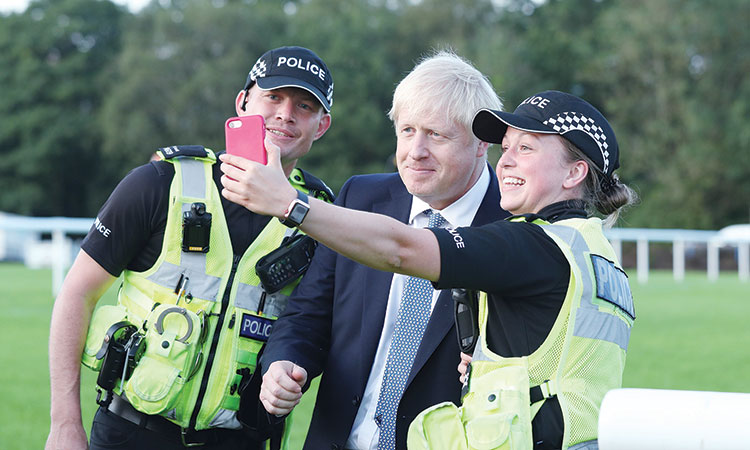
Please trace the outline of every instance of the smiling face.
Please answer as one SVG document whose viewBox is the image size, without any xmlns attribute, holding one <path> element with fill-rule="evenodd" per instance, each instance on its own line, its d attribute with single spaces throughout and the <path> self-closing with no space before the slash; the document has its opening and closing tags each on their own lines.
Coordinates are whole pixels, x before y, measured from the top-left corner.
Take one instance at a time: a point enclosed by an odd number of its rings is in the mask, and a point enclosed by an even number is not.
<svg viewBox="0 0 750 450">
<path fill-rule="evenodd" d="M 502 156 L 498 162 L 496 171 L 500 184 L 502 208 L 515 215 L 519 214 L 536 213 L 544 207 L 556 202 L 580 197 L 581 186 L 589 167 L 582 161 L 571 162 L 566 158 L 567 153 L 563 140 L 559 135 L 531 133 L 508 127 L 502 142 Z"/>
<path fill-rule="evenodd" d="M 268 139 L 279 147 L 282 165 L 286 171 L 290 172 L 295 165 L 297 160 L 309 151 L 313 142 L 322 136 L 330 126 L 330 115 L 326 113 L 316 98 L 306 90 L 298 88 L 284 88 L 268 90 L 261 90 L 257 85 L 253 85 L 247 92 L 243 91 L 238 94 L 236 101 L 237 114 L 241 116 L 248 115 L 260 115 L 264 117 Z M 245 110 L 241 107 L 245 103 Z"/>
<path fill-rule="evenodd" d="M 474 184 L 481 174 L 484 166 L 487 144 L 478 140 L 464 127 L 449 121 L 441 114 L 416 115 L 406 109 L 401 111 L 395 124 L 397 139 L 396 161 L 399 173 L 408 191 L 436 209 L 443 209 L 464 195 Z"/>
</svg>

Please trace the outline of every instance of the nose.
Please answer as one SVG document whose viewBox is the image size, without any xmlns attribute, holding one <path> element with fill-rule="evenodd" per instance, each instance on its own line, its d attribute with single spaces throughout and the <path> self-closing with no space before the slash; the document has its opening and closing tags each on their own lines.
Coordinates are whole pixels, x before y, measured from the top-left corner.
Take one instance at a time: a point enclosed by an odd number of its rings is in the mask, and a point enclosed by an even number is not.
<svg viewBox="0 0 750 450">
<path fill-rule="evenodd" d="M 514 164 L 514 160 L 512 154 L 513 153 L 511 147 L 502 152 L 500 157 L 497 163 L 496 169 L 496 173 L 499 179 L 501 177 L 501 173 L 504 168 L 510 167 Z"/>
<path fill-rule="evenodd" d="M 425 133 L 421 131 L 417 131 L 414 136 L 411 142 L 411 146 L 409 152 L 409 156 L 413 159 L 419 159 L 426 158 L 429 154 L 428 137 Z"/>
<path fill-rule="evenodd" d="M 294 102 L 291 98 L 286 98 L 277 105 L 275 117 L 281 121 L 288 122 L 292 122 L 295 120 L 294 111 Z"/>
<path fill-rule="evenodd" d="M 511 147 L 502 152 L 500 157 L 498 161 L 497 168 L 499 169 L 502 167 L 507 167 L 515 163 L 512 155 L 513 151 Z"/>
</svg>

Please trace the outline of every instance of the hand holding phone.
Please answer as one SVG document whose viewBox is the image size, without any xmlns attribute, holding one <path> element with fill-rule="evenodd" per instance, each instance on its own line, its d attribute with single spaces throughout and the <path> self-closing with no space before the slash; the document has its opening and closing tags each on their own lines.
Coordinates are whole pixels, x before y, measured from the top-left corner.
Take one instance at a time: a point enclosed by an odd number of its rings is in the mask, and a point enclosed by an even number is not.
<svg viewBox="0 0 750 450">
<path fill-rule="evenodd" d="M 225 143 L 227 153 L 243 157 L 247 159 L 255 161 L 265 165 L 267 164 L 267 153 L 264 145 L 265 133 L 265 125 L 263 117 L 259 115 L 250 115 L 230 118 L 225 122 Z"/>
</svg>

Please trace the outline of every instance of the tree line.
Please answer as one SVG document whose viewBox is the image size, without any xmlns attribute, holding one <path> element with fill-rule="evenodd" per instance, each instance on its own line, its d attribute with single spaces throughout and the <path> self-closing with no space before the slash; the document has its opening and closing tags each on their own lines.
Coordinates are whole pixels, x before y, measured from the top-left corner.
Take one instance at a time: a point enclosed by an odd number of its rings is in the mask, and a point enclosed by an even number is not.
<svg viewBox="0 0 750 450">
<path fill-rule="evenodd" d="M 421 57 L 436 49 L 450 48 L 474 63 L 491 81 L 509 111 L 531 93 L 551 88 L 585 97 L 611 120 L 621 148 L 621 178 L 639 192 L 642 203 L 625 214 L 620 226 L 715 229 L 734 223 L 750 222 L 750 19 L 750 1 L 706 2 L 702 0 L 321 0 L 155 0 L 136 14 L 106 0 L 33 0 L 24 12 L 0 17 L 0 210 L 29 215 L 93 216 L 120 178 L 134 167 L 146 162 L 158 147 L 198 143 L 217 150 L 223 149 L 223 123 L 234 114 L 233 101 L 255 59 L 267 49 L 283 45 L 301 45 L 312 49 L 325 60 L 335 79 L 333 125 L 300 164 L 325 180 L 336 190 L 353 174 L 393 170 L 394 131 L 386 115 L 395 85 Z M 495 163 L 499 151 L 492 150 L 490 160 Z"/>
</svg>

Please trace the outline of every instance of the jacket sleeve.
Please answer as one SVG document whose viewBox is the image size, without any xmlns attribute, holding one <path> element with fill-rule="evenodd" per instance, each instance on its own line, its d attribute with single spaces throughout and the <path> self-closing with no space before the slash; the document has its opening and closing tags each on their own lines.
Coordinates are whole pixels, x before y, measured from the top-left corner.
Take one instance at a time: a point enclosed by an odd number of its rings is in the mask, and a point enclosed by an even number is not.
<svg viewBox="0 0 750 450">
<path fill-rule="evenodd" d="M 285 311 L 275 324 L 261 359 L 261 370 L 264 374 L 272 362 L 283 360 L 289 360 L 302 367 L 308 372 L 308 381 L 321 373 L 328 357 L 331 339 L 332 317 L 335 283 L 335 274 L 338 255 L 327 247 L 319 244 L 307 272 L 292 294 Z M 351 183 L 351 179 L 343 186 L 335 204 L 345 205 Z"/>
</svg>

